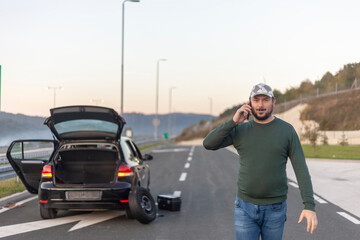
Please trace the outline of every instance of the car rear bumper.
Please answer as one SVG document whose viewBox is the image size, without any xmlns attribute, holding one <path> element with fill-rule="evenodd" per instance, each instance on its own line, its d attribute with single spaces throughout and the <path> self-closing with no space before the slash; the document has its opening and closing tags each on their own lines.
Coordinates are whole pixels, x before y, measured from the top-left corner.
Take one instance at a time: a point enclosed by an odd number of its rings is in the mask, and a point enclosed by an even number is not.
<svg viewBox="0 0 360 240">
<path fill-rule="evenodd" d="M 46 208 L 52 208 L 66 210 L 89 210 L 108 209 L 115 209 L 124 210 L 128 204 L 127 203 L 115 202 L 60 202 L 50 201 L 47 203 L 39 203 L 41 204 Z"/>
<path fill-rule="evenodd" d="M 78 186 L 70 187 L 69 186 L 63 187 L 54 186 L 53 182 L 42 182 L 40 188 L 39 193 L 39 197 L 40 203 L 46 208 L 69 209 L 124 209 L 127 205 L 128 194 L 129 194 L 131 188 L 131 184 L 127 182 L 119 182 L 111 186 L 107 187 L 82 187 Z M 100 199 L 94 200 L 84 199 L 74 200 L 69 200 L 67 197 L 67 193 L 77 191 L 96 191 L 101 193 Z"/>
</svg>

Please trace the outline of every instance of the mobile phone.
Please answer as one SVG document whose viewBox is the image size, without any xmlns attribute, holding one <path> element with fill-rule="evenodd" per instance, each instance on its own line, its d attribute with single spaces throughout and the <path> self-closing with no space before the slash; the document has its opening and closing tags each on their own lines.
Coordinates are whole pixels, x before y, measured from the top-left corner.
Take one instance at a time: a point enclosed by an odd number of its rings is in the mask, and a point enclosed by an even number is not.
<svg viewBox="0 0 360 240">
<path fill-rule="evenodd" d="M 250 114 L 250 112 L 248 112 L 247 116 L 247 120 L 249 120 Z M 251 99 L 249 97 L 249 106 L 252 107 L 251 103 Z"/>
</svg>

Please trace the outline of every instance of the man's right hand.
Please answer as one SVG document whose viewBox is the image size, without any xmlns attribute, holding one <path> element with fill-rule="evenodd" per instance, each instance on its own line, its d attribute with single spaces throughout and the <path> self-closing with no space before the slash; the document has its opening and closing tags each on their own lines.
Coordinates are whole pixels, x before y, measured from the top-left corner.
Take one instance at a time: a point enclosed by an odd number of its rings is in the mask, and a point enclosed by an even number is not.
<svg viewBox="0 0 360 240">
<path fill-rule="evenodd" d="M 245 104 L 239 108 L 236 112 L 233 117 L 233 120 L 236 124 L 244 122 L 247 118 L 248 114 L 252 113 L 251 112 L 251 107 L 248 102 L 248 104 Z"/>
</svg>

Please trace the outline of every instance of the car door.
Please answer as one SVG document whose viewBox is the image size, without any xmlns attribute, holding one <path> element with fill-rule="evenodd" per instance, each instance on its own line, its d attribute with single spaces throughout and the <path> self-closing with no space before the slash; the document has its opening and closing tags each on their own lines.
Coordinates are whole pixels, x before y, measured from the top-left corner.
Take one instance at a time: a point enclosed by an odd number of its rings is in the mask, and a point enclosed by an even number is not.
<svg viewBox="0 0 360 240">
<path fill-rule="evenodd" d="M 141 153 L 138 151 L 136 146 L 130 139 L 125 141 L 127 146 L 130 150 L 132 155 L 132 159 L 129 160 L 134 161 L 138 163 L 138 164 L 136 167 L 139 177 L 140 185 L 145 188 L 148 188 L 148 180 L 149 182 L 148 175 L 148 170 L 147 166 L 142 159 Z"/>
<path fill-rule="evenodd" d="M 132 141 L 131 142 L 137 154 L 138 158 L 142 160 L 141 162 L 142 168 L 142 177 L 143 183 L 145 188 L 149 188 L 150 180 L 150 170 L 149 166 L 144 161 L 149 159 L 143 158 L 143 157 L 140 150 L 139 149 L 136 144 Z M 146 157 L 146 154 L 145 155 Z M 152 160 L 152 157 L 151 158 Z"/>
<path fill-rule="evenodd" d="M 57 142 L 52 140 L 18 140 L 13 142 L 12 142 L 10 146 L 7 151 L 7 156 L 8 160 L 12 167 L 23 183 L 29 192 L 34 194 L 38 193 L 38 189 L 41 178 L 42 169 L 45 164 L 49 161 L 57 145 Z"/>
</svg>

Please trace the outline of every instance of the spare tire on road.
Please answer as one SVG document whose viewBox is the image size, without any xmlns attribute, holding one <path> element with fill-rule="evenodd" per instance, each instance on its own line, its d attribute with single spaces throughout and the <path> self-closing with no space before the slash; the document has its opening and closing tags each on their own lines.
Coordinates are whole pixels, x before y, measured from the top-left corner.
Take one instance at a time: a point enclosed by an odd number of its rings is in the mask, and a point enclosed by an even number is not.
<svg viewBox="0 0 360 240">
<path fill-rule="evenodd" d="M 154 220 L 156 217 L 156 207 L 155 202 L 151 194 L 144 188 L 140 187 L 136 187 L 135 190 L 130 191 L 128 201 L 129 199 L 129 206 L 131 213 L 135 219 L 139 221 L 140 223 L 147 224 Z"/>
</svg>

